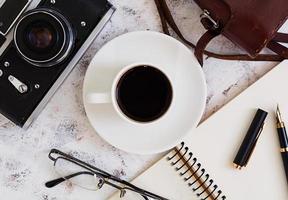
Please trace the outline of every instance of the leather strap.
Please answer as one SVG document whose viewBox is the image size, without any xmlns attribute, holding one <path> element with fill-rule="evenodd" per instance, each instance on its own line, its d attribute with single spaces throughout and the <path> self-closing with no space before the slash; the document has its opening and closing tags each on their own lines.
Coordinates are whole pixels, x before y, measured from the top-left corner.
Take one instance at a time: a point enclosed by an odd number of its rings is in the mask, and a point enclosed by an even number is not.
<svg viewBox="0 0 288 200">
<path fill-rule="evenodd" d="M 167 4 L 165 0 L 154 0 L 157 6 L 158 11 L 160 16 L 163 30 L 165 34 L 170 35 L 169 29 L 168 29 L 167 25 L 169 25 L 182 41 L 193 48 L 197 47 L 196 46 L 185 38 L 178 27 L 173 17 Z"/>
<path fill-rule="evenodd" d="M 210 41 L 216 37 L 220 34 L 220 32 L 212 31 L 213 30 L 208 30 L 198 41 L 196 45 L 195 51 L 194 54 L 196 57 L 200 65 L 203 66 L 203 57 L 205 50 L 205 49 Z"/>
<path fill-rule="evenodd" d="M 268 48 L 279 55 L 281 55 L 283 58 L 288 59 L 288 48 L 280 44 L 274 40 L 272 40 L 268 43 L 267 48 Z"/>
<path fill-rule="evenodd" d="M 204 50 L 207 45 L 212 38 L 208 35 L 204 36 L 203 35 L 202 41 L 200 41 L 198 45 L 200 49 L 196 50 L 195 50 L 197 58 L 197 59 L 201 61 L 200 54 L 202 52 L 209 57 L 218 58 L 216 59 L 233 60 L 254 61 L 275 61 L 279 62 L 284 60 L 285 57 L 281 56 L 282 55 L 268 54 L 259 54 L 257 57 L 253 58 L 246 54 L 230 54 L 232 55 L 215 53 L 208 51 Z M 169 29 L 168 28 L 168 24 L 171 28 L 179 37 L 185 44 L 195 49 L 197 47 L 196 46 L 185 38 L 178 27 L 175 21 L 165 0 L 154 0 L 158 10 L 161 21 L 162 26 L 164 34 L 170 35 Z M 285 36 L 280 33 L 279 32 L 279 36 L 277 33 L 276 39 L 281 41 L 285 40 L 286 42 L 286 36 Z"/>
<path fill-rule="evenodd" d="M 168 35 L 169 35 L 169 31 L 168 26 L 165 15 L 163 11 L 165 9 L 162 9 L 162 4 L 159 2 L 161 1 L 155 0 L 155 5 L 156 3 L 157 8 L 160 18 L 162 26 L 163 32 Z"/>
<path fill-rule="evenodd" d="M 288 34 L 284 33 L 282 33 L 278 32 L 278 34 L 277 32 L 273 40 L 279 42 L 288 43 Z"/>
<path fill-rule="evenodd" d="M 279 44 L 280 43 L 288 43 L 288 34 L 284 33 L 276 33 L 276 34 L 273 40 L 268 43 L 267 48 L 268 48 L 279 55 L 280 55 L 286 59 L 288 59 L 288 48 L 283 45 Z"/>
</svg>

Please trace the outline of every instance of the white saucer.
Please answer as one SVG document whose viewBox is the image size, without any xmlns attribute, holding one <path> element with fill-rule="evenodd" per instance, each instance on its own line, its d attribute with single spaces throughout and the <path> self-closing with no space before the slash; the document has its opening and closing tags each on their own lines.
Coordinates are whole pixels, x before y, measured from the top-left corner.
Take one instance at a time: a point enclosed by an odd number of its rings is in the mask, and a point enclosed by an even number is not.
<svg viewBox="0 0 288 200">
<path fill-rule="evenodd" d="M 146 31 L 128 33 L 114 39 L 107 44 L 97 53 L 89 66 L 85 76 L 83 92 L 84 104 L 87 115 L 91 124 L 100 136 L 109 143 L 118 148 L 128 152 L 140 154 L 149 154 L 163 152 L 179 144 L 191 129 L 196 127 L 200 120 L 205 109 L 206 95 L 206 84 L 203 72 L 200 66 L 190 50 L 176 39 L 160 33 Z M 112 104 L 88 104 L 85 98 L 88 93 L 95 92 L 99 93 L 111 91 L 113 79 L 122 68 L 133 63 L 151 63 L 158 67 L 165 66 L 166 70 L 172 70 L 176 83 L 173 87 L 175 91 L 171 106 L 165 115 L 161 119 L 149 124 L 131 124 L 119 116 L 113 108 Z"/>
</svg>

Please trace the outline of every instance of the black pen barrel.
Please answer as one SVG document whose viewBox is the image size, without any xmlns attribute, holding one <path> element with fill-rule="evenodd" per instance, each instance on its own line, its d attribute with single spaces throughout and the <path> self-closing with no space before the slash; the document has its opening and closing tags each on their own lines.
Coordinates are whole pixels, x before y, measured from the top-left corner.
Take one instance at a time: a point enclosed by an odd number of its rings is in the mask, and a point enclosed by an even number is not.
<svg viewBox="0 0 288 200">
<path fill-rule="evenodd" d="M 285 169 L 287 184 L 288 182 L 288 152 L 283 152 L 281 153 L 284 165 L 284 169 Z"/>
<path fill-rule="evenodd" d="M 282 120 L 281 114 L 279 108 L 279 106 L 277 106 L 277 110 L 276 112 L 277 118 L 276 116 L 277 122 L 277 129 L 280 145 L 280 150 L 283 162 L 284 169 L 285 171 L 287 183 L 288 183 L 288 138 L 284 122 Z"/>
<path fill-rule="evenodd" d="M 288 182 L 288 139 L 286 130 L 283 122 L 277 124 L 277 130 L 279 138 L 280 145 L 280 149 L 283 162 L 285 172 L 286 176 L 287 184 Z"/>
<path fill-rule="evenodd" d="M 288 139 L 285 127 L 283 126 L 281 127 L 279 127 L 277 128 L 279 139 L 281 149 L 284 149 L 288 147 Z M 281 125 L 280 123 L 279 125 Z"/>
</svg>

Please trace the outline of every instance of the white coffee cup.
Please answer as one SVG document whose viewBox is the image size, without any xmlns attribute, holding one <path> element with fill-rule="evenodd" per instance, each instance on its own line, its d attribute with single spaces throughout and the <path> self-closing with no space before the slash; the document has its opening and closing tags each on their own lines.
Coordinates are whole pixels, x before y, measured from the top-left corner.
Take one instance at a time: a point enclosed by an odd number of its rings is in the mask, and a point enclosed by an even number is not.
<svg viewBox="0 0 288 200">
<path fill-rule="evenodd" d="M 173 86 L 170 78 L 169 77 L 168 73 L 163 71 L 162 68 L 156 66 L 152 64 L 144 63 L 135 63 L 122 68 L 121 70 L 115 77 L 110 91 L 102 93 L 89 93 L 86 95 L 86 99 L 87 103 L 92 104 L 112 104 L 114 109 L 118 114 L 121 117 L 129 122 L 142 124 L 145 123 L 149 123 L 154 122 L 162 118 L 169 109 L 172 103 L 173 97 Z M 126 75 L 128 71 L 132 70 L 137 68 L 138 67 L 148 67 L 152 69 L 152 68 L 158 71 L 160 77 L 160 72 L 162 77 L 162 78 L 166 77 L 168 87 L 168 83 L 170 88 L 168 93 L 169 99 L 169 106 L 166 106 L 165 109 L 163 107 L 164 112 L 159 115 L 159 117 L 155 116 L 155 119 L 151 120 L 144 121 L 138 120 L 130 116 L 126 113 L 124 113 L 119 104 L 117 98 L 117 87 L 122 77 Z M 168 102 L 168 97 L 167 100 Z"/>
</svg>

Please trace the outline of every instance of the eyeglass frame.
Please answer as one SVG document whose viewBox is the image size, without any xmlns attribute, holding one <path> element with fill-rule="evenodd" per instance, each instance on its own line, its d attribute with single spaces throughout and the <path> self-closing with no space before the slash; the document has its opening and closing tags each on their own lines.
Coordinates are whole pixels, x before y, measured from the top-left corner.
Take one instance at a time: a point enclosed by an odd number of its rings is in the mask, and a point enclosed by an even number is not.
<svg viewBox="0 0 288 200">
<path fill-rule="evenodd" d="M 103 185 L 107 184 L 111 186 L 120 191 L 120 198 L 124 197 L 126 193 L 127 190 L 134 192 L 142 196 L 145 200 L 149 200 L 149 198 L 153 198 L 153 200 L 170 200 L 140 188 L 130 183 L 115 176 L 110 174 L 107 172 L 78 159 L 61 151 L 57 149 L 51 149 L 50 153 L 48 155 L 49 159 L 53 161 L 55 166 L 58 159 L 65 159 L 65 160 L 81 167 L 89 171 L 90 172 L 84 172 L 86 171 L 76 173 L 63 177 L 49 181 L 45 184 L 48 188 L 47 184 L 51 183 L 53 188 L 55 186 L 76 176 L 89 173 L 91 175 L 98 177 L 100 180 L 98 184 L 98 189 L 101 189 Z M 114 183 L 109 182 L 109 180 L 113 181 L 122 185 L 122 187 L 114 184 Z M 53 154 L 58 154 L 58 156 L 53 158 Z"/>
</svg>

